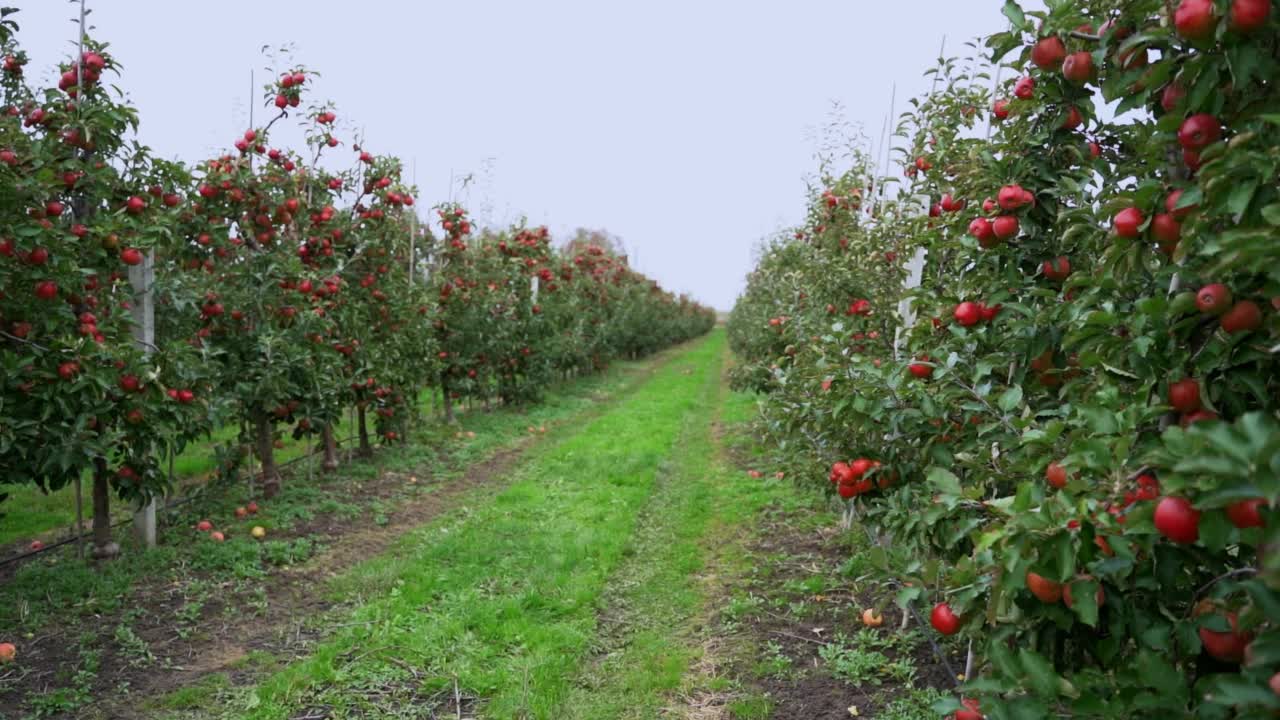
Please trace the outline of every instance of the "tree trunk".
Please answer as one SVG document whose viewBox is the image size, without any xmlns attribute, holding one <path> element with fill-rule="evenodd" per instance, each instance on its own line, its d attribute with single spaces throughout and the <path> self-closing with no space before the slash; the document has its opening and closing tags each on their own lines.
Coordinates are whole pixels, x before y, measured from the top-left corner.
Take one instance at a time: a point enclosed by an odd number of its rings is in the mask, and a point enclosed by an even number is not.
<svg viewBox="0 0 1280 720">
<path fill-rule="evenodd" d="M 442 375 L 441 380 L 441 387 L 443 400 L 445 419 L 446 423 L 452 423 L 454 420 L 452 401 L 450 394 L 449 384 L 446 377 Z"/>
<path fill-rule="evenodd" d="M 278 494 L 281 488 L 281 479 L 274 460 L 274 441 L 271 420 L 264 414 L 255 419 L 257 452 L 262 469 L 262 485 L 264 497 L 269 499 Z"/>
<path fill-rule="evenodd" d="M 93 499 L 93 543 L 92 556 L 98 559 L 108 559 L 119 555 L 119 547 L 112 538 L 110 511 L 110 484 L 109 471 L 105 458 L 97 458 L 95 462 L 92 493 Z"/>
<path fill-rule="evenodd" d="M 326 425 L 322 431 L 323 457 L 322 466 L 322 470 L 329 472 L 335 471 L 338 467 L 338 463 L 336 451 L 336 443 L 332 425 Z"/>
<path fill-rule="evenodd" d="M 372 457 L 373 451 L 369 439 L 366 417 L 367 406 L 363 403 L 357 405 L 358 432 L 359 440 L 358 455 L 361 457 Z"/>
</svg>

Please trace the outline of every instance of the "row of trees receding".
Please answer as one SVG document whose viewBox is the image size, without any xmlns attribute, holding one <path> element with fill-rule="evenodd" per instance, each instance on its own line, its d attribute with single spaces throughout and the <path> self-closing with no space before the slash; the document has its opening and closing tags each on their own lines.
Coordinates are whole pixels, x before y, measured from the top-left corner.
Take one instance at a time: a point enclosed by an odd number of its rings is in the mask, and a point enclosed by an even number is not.
<svg viewBox="0 0 1280 720">
<path fill-rule="evenodd" d="M 348 408 L 355 411 L 359 454 L 371 454 L 374 442 L 402 442 L 427 392 L 441 392 L 446 408 L 465 398 L 513 403 L 534 401 L 553 379 L 602 367 L 614 358 L 635 357 L 706 332 L 715 321 L 711 310 L 664 291 L 602 245 L 582 244 L 555 249 L 545 228 L 480 229 L 455 205 L 440 206 L 428 223 L 417 217 L 416 190 L 404 179 L 402 162 L 342 133 L 333 106 L 311 99 L 317 74 L 300 65 L 285 66 L 263 92 L 268 122 L 245 131 L 225 154 L 193 165 L 161 160 L 137 140 L 138 115 L 111 83 L 121 70 L 108 47 L 90 40 L 61 66 L 58 87 L 34 87 L 8 11 L 0 30 L 0 443 L 4 481 L 54 491 L 83 477 L 92 477 L 96 553 L 111 556 L 110 497 L 141 503 L 172 490 L 162 459 L 227 424 L 242 430 L 219 471 L 234 474 L 251 446 L 267 497 L 281 488 L 273 451 L 285 433 L 320 444 L 326 468 L 337 467 L 335 424 Z"/>
<path fill-rule="evenodd" d="M 972 640 L 974 673 L 938 711 L 958 718 L 1139 717 L 1265 718 L 1280 712 L 1280 542 L 1280 359 L 1280 30 L 1271 0 L 1072 0 L 1033 13 L 1006 1 L 1010 29 L 983 39 L 984 57 L 942 61 L 935 91 L 915 101 L 897 126 L 906 180 L 896 199 L 885 199 L 863 153 L 846 172 L 824 172 L 803 226 L 767 245 L 730 320 L 730 340 L 742 360 L 735 381 L 762 393 L 763 422 L 794 474 L 821 479 L 890 541 L 881 572 L 899 588 L 898 603 L 926 603 L 936 632 Z"/>
</svg>

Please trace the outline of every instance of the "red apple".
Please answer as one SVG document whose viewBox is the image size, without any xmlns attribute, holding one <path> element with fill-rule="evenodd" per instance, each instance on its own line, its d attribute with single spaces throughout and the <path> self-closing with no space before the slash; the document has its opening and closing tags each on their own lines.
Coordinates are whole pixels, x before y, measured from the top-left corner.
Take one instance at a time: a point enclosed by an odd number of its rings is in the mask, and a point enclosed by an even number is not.
<svg viewBox="0 0 1280 720">
<path fill-rule="evenodd" d="M 1198 382 L 1192 378 L 1185 378 L 1170 385 L 1168 393 L 1169 404 L 1180 413 L 1192 413 L 1201 408 L 1200 388 Z"/>
<path fill-rule="evenodd" d="M 1157 530 L 1163 535 L 1176 543 L 1187 544 L 1194 543 L 1198 539 L 1200 514 L 1185 497 L 1165 496 L 1157 505 L 1154 515 L 1154 523 Z"/>
<path fill-rule="evenodd" d="M 1226 513 L 1231 523 L 1238 529 L 1245 529 L 1253 527 L 1263 527 L 1265 523 L 1258 508 L 1266 507 L 1266 501 L 1260 498 L 1237 501 L 1227 506 Z"/>
<path fill-rule="evenodd" d="M 1177 32 L 1186 39 L 1194 41 L 1204 40 L 1212 37 L 1216 28 L 1217 20 L 1214 14 L 1213 0 L 1182 0 L 1174 13 L 1174 21 Z"/>
<path fill-rule="evenodd" d="M 1223 329 L 1230 334 L 1253 331 L 1260 326 L 1262 319 L 1261 309 L 1257 304 L 1249 300 L 1237 301 L 1222 317 L 1220 321 Z"/>
<path fill-rule="evenodd" d="M 1062 65 L 1063 76 L 1070 82 L 1081 86 L 1094 78 L 1094 65 L 1092 55 L 1084 50 L 1068 55 Z"/>
<path fill-rule="evenodd" d="M 1200 113 L 1187 118 L 1181 125 L 1178 131 L 1178 140 L 1184 150 L 1198 152 L 1221 139 L 1221 124 L 1215 116 L 1205 113 Z"/>
<path fill-rule="evenodd" d="M 1015 83 L 1014 90 L 1014 96 L 1019 99 L 1029 100 L 1034 96 L 1035 80 L 1028 76 L 1024 76 Z"/>
<path fill-rule="evenodd" d="M 958 710 L 954 714 L 954 720 L 984 720 L 984 715 L 982 714 L 979 702 L 973 698 L 963 698 L 961 702 L 965 709 Z"/>
<path fill-rule="evenodd" d="M 1061 66 L 1066 55 L 1066 49 L 1062 41 L 1057 37 L 1046 37 L 1038 41 L 1033 48 L 1031 54 L 1031 61 L 1042 70 L 1054 70 Z"/>
<path fill-rule="evenodd" d="M 1181 225 L 1173 215 L 1166 213 L 1161 213 L 1154 216 L 1151 226 L 1152 235 L 1160 246 L 1168 252 L 1175 248 L 1180 241 Z"/>
<path fill-rule="evenodd" d="M 1062 600 L 1063 588 L 1061 584 L 1050 580 L 1036 573 L 1028 571 L 1025 578 L 1028 590 L 1042 602 L 1046 604 L 1054 604 Z"/>
<path fill-rule="evenodd" d="M 1063 489 L 1068 483 L 1068 473 L 1062 466 L 1056 463 L 1050 463 L 1047 467 L 1045 473 L 1046 482 L 1052 487 L 1056 489 Z"/>
<path fill-rule="evenodd" d="M 1114 227 L 1118 236 L 1126 238 L 1138 238 L 1141 234 L 1141 227 L 1145 220 L 1143 213 L 1138 208 L 1130 207 L 1121 211 L 1114 217 L 1113 222 Z"/>
<path fill-rule="evenodd" d="M 1222 315 L 1231 308 L 1233 300 L 1231 290 L 1221 283 L 1215 283 L 1201 287 L 1196 296 L 1196 305 L 1201 313 L 1213 315 Z"/>
<path fill-rule="evenodd" d="M 1042 272 L 1047 279 L 1055 281 L 1060 281 L 1064 280 L 1070 275 L 1071 267 L 1069 259 L 1065 256 L 1059 256 L 1058 258 L 1044 261 L 1041 268 Z"/>
<path fill-rule="evenodd" d="M 1175 81 L 1166 86 L 1161 95 L 1161 107 L 1167 113 L 1172 113 L 1178 108 L 1186 96 L 1186 89 L 1180 84 Z"/>
<path fill-rule="evenodd" d="M 955 614 L 947 603 L 941 602 L 934 606 L 930 618 L 931 626 L 940 633 L 948 636 L 956 634 L 959 630 L 961 626 L 961 620 Z"/>
<path fill-rule="evenodd" d="M 1183 220 L 1192 212 L 1199 207 L 1196 205 L 1180 208 L 1177 207 L 1184 192 L 1180 189 L 1172 192 L 1166 197 L 1165 204 L 1166 211 L 1179 221 Z"/>
<path fill-rule="evenodd" d="M 994 235 L 998 238 L 1004 240 L 1016 236 L 1019 230 L 1019 221 L 1017 217 L 1012 215 L 1005 215 L 996 218 L 992 223 L 992 228 Z"/>
<path fill-rule="evenodd" d="M 997 202 L 1000 208 L 1006 211 L 1016 211 L 1028 203 L 1028 192 L 1018 184 L 1003 186 L 997 195 Z"/>
<path fill-rule="evenodd" d="M 1233 31 L 1244 34 L 1253 32 L 1265 26 L 1268 20 L 1272 7 L 1272 0 L 1234 0 L 1231 6 L 1229 17 L 1229 26 Z"/>
<path fill-rule="evenodd" d="M 1198 632 L 1205 650 L 1209 655 L 1222 662 L 1237 663 L 1243 662 L 1245 649 L 1253 638 L 1252 633 L 1239 631 L 1236 613 L 1228 611 L 1224 615 L 1231 629 L 1227 631 L 1214 631 L 1204 627 L 1199 628 Z"/>
<path fill-rule="evenodd" d="M 961 325 L 967 327 L 974 325 L 981 321 L 982 317 L 982 312 L 980 306 L 976 303 L 967 301 L 959 304 L 954 308 L 953 315 L 956 321 Z"/>
</svg>

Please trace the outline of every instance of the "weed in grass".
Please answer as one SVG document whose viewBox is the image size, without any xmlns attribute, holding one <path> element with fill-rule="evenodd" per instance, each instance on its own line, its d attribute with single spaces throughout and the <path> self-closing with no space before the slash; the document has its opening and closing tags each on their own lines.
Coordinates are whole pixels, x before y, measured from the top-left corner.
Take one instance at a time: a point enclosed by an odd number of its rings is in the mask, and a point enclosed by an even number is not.
<svg viewBox="0 0 1280 720">
<path fill-rule="evenodd" d="M 754 674 L 763 677 L 771 677 L 781 679 L 787 679 L 793 677 L 795 673 L 794 663 L 792 659 L 786 655 L 783 647 L 777 642 L 769 641 L 764 648 L 762 659 L 756 665 Z"/>
<path fill-rule="evenodd" d="M 114 634 L 114 640 L 118 649 L 131 666 L 142 667 L 154 664 L 156 659 L 149 644 L 137 635 L 130 625 L 122 623 L 116 627 Z"/>
<path fill-rule="evenodd" d="M 729 703 L 727 708 L 731 718 L 735 720 L 767 720 L 772 713 L 773 707 L 771 702 L 767 697 L 761 696 L 750 696 L 752 697 L 734 699 Z"/>
<path fill-rule="evenodd" d="M 913 688 L 906 691 L 905 697 L 897 697 L 887 703 L 877 714 L 877 720 L 936 720 L 938 713 L 932 709 L 932 705 L 948 694 L 933 688 Z"/>
<path fill-rule="evenodd" d="M 195 710 L 217 702 L 220 695 L 231 687 L 230 679 L 224 673 L 213 673 L 188 686 L 173 691 L 151 702 L 147 703 L 150 707 L 174 710 Z"/>
<path fill-rule="evenodd" d="M 891 661 L 881 650 L 901 649 L 902 644 L 893 633 L 879 633 L 865 627 L 857 633 L 852 641 L 840 634 L 819 650 L 819 654 L 833 675 L 856 685 L 879 685 L 886 681 L 912 686 L 916 677 L 916 667 L 910 657 L 905 655 Z"/>
<path fill-rule="evenodd" d="M 751 616 L 757 614 L 766 602 L 765 598 L 751 593 L 737 592 L 730 600 L 722 611 L 722 618 L 726 626 L 734 626 Z"/>
<path fill-rule="evenodd" d="M 819 648 L 819 655 L 833 675 L 855 685 L 880 685 L 883 681 L 881 673 L 890 660 L 882 652 L 847 645 L 843 637 L 838 636 L 834 641 Z"/>
<path fill-rule="evenodd" d="M 94 638 L 85 636 L 81 643 L 77 664 L 69 677 L 60 672 L 57 679 L 69 683 L 64 686 L 50 689 L 32 696 L 29 704 L 36 718 L 51 717 L 73 712 L 92 703 L 92 688 L 97 678 L 101 659 L 101 653 L 86 644 Z"/>
<path fill-rule="evenodd" d="M 318 552 L 320 545 L 308 536 L 285 541 L 268 541 L 261 543 L 261 550 L 262 560 L 269 564 L 277 566 L 286 566 L 295 565 L 305 561 Z"/>
</svg>

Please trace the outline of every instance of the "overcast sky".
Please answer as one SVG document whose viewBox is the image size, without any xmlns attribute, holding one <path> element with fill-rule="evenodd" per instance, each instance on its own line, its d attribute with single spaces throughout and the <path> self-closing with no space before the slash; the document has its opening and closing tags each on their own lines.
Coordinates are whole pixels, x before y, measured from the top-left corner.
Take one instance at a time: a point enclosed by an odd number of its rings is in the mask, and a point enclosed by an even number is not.
<svg viewBox="0 0 1280 720">
<path fill-rule="evenodd" d="M 760 238 L 803 219 L 804 174 L 814 171 L 815 129 L 829 120 L 832 101 L 842 102 L 848 119 L 878 137 L 895 81 L 900 101 L 929 88 L 922 73 L 932 65 L 945 34 L 950 54 L 959 54 L 963 41 L 1006 27 L 999 0 L 793 0 L 508 1 L 138 0 L 88 0 L 95 38 L 108 41 L 125 70 L 121 83 L 141 111 L 142 139 L 163 156 L 195 161 L 231 144 L 247 126 L 253 68 L 264 83 L 262 46 L 292 43 L 296 59 L 324 75 L 310 91 L 335 101 L 347 134 L 362 128 L 373 151 L 398 155 L 414 166 L 422 200 L 429 206 L 450 198 L 451 178 L 473 173 L 476 182 L 455 196 L 499 224 L 525 216 L 563 238 L 576 226 L 603 228 L 621 237 L 639 268 L 671 289 L 726 310 L 731 307 L 750 268 L 752 247 Z M 32 57 L 32 76 L 57 81 L 50 67 L 69 52 L 78 5 L 56 0 L 0 0 L 0 4 L 21 7 L 19 40 Z"/>
</svg>

